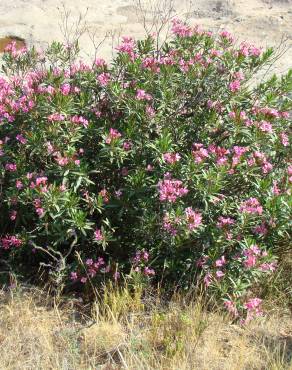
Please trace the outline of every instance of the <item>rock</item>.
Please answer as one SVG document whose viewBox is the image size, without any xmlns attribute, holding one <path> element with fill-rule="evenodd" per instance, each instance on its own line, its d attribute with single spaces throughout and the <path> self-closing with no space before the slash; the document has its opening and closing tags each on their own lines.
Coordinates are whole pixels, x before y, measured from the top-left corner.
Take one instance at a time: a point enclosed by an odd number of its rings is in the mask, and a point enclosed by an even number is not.
<svg viewBox="0 0 292 370">
<path fill-rule="evenodd" d="M 19 37 L 15 36 L 6 36 L 1 38 L 0 39 L 0 53 L 4 52 L 5 49 L 10 43 L 15 42 L 16 44 L 16 49 L 21 49 L 25 47 L 26 45 L 25 40 Z"/>
</svg>

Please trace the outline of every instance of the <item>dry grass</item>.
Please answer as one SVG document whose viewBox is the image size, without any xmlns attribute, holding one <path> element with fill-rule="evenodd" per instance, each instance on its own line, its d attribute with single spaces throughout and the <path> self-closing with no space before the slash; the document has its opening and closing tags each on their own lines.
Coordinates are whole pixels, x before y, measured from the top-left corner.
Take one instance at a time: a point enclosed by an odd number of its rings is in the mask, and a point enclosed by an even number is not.
<svg viewBox="0 0 292 370">
<path fill-rule="evenodd" d="M 87 307 L 77 308 L 77 300 L 55 303 L 42 292 L 36 290 L 24 292 L 18 289 L 12 293 L 0 292 L 0 338 L 1 352 L 0 369 L 67 369 L 74 370 L 105 369 L 109 370 L 118 369 L 144 370 L 157 369 L 173 370 L 196 369 L 233 369 L 239 370 L 244 369 L 292 369 L 292 318 L 285 314 L 273 312 L 273 316 L 262 318 L 243 328 L 229 322 L 228 318 L 219 313 L 207 313 L 199 301 L 185 305 L 176 298 L 164 310 L 161 305 L 154 302 L 146 304 L 142 301 L 140 292 L 133 296 L 126 289 L 117 291 L 113 289 L 108 290 L 101 305 L 97 303 L 91 307 L 90 314 L 85 314 Z"/>
</svg>

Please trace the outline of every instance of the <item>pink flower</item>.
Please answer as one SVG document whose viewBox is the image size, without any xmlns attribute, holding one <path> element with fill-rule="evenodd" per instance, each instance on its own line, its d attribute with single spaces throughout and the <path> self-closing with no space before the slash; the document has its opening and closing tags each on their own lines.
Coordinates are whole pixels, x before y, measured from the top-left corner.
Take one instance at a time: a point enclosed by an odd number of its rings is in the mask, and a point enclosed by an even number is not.
<svg viewBox="0 0 292 370">
<path fill-rule="evenodd" d="M 87 119 L 81 116 L 73 115 L 75 116 L 71 117 L 71 122 L 78 124 L 84 125 L 82 126 L 85 128 L 87 128 L 89 123 Z"/>
<path fill-rule="evenodd" d="M 87 259 L 85 263 L 88 267 L 89 266 L 93 265 L 93 260 L 91 259 Z"/>
<path fill-rule="evenodd" d="M 5 166 L 5 169 L 10 172 L 14 172 L 17 171 L 17 167 L 16 164 L 11 163 L 7 163 Z"/>
<path fill-rule="evenodd" d="M 289 145 L 289 139 L 287 135 L 283 132 L 281 132 L 279 136 L 280 136 L 280 138 L 282 145 L 286 147 L 287 146 Z"/>
<path fill-rule="evenodd" d="M 255 266 L 257 261 L 257 257 L 254 255 L 250 255 L 252 254 L 248 255 L 246 260 L 245 260 L 243 264 L 244 264 L 245 268 L 248 268 L 249 269 Z"/>
<path fill-rule="evenodd" d="M 216 272 L 216 276 L 219 280 L 221 278 L 226 274 L 220 270 L 217 270 Z"/>
<path fill-rule="evenodd" d="M 140 250 L 136 251 L 135 256 L 134 255 L 132 262 L 133 260 L 133 264 L 138 264 L 142 262 L 147 262 L 149 258 L 149 253 L 147 251 L 143 251 Z"/>
<path fill-rule="evenodd" d="M 279 195 L 281 192 L 279 186 L 278 188 L 278 183 L 275 179 L 273 182 L 272 193 L 275 195 Z"/>
<path fill-rule="evenodd" d="M 148 101 L 152 100 L 152 96 L 149 94 L 144 91 L 146 90 L 138 89 L 136 93 L 136 99 L 139 100 L 144 100 Z"/>
<path fill-rule="evenodd" d="M 232 81 L 229 85 L 229 87 L 230 91 L 235 92 L 239 91 L 241 86 L 240 82 L 239 80 L 236 80 Z"/>
<path fill-rule="evenodd" d="M 36 198 L 33 202 L 33 203 L 35 207 L 36 208 L 40 208 L 41 206 L 41 200 L 38 198 Z"/>
<path fill-rule="evenodd" d="M 259 124 L 259 127 L 261 131 L 269 133 L 273 133 L 273 128 L 271 124 L 271 123 L 268 122 L 263 120 L 263 122 L 262 120 Z"/>
<path fill-rule="evenodd" d="M 110 131 L 106 139 L 106 143 L 109 144 L 110 144 L 115 140 L 121 137 L 122 136 L 121 133 L 119 133 L 116 129 L 110 128 Z"/>
<path fill-rule="evenodd" d="M 226 264 L 226 260 L 224 255 L 220 257 L 221 258 L 215 261 L 215 266 L 218 267 L 222 267 Z"/>
<path fill-rule="evenodd" d="M 52 154 L 54 152 L 54 148 L 50 142 L 46 142 L 46 145 L 48 154 Z"/>
<path fill-rule="evenodd" d="M 148 268 L 150 267 L 145 267 L 144 270 L 144 275 L 148 276 L 152 275 L 153 277 L 155 274 L 155 273 L 154 269 Z"/>
<path fill-rule="evenodd" d="M 259 151 L 255 151 L 253 155 L 255 155 L 253 156 L 259 160 L 264 161 L 266 161 L 266 157 L 265 154 Z"/>
<path fill-rule="evenodd" d="M 245 308 L 249 310 L 252 310 L 258 307 L 262 302 L 262 300 L 258 298 L 251 298 L 253 299 L 249 299 L 244 305 Z"/>
<path fill-rule="evenodd" d="M 222 113 L 223 112 L 225 108 L 223 107 L 221 102 L 217 100 L 215 101 L 213 101 L 209 99 L 207 102 L 207 104 L 208 108 L 213 109 L 217 112 L 220 113 Z"/>
<path fill-rule="evenodd" d="M 192 150 L 192 154 L 194 158 L 196 163 L 201 163 L 205 158 L 209 157 L 208 151 L 207 150 L 203 148 L 203 144 L 198 143 L 194 143 L 193 145 L 194 149 Z"/>
<path fill-rule="evenodd" d="M 103 240 L 103 236 L 101 231 L 100 229 L 96 229 L 94 233 L 94 237 L 96 241 L 101 241 Z"/>
<path fill-rule="evenodd" d="M 146 68 L 156 73 L 159 73 L 160 71 L 160 69 L 158 65 L 158 61 L 153 57 L 146 57 L 142 62 L 142 67 L 146 69 Z"/>
<path fill-rule="evenodd" d="M 48 178 L 43 176 L 44 177 L 37 177 L 36 180 L 36 185 L 38 186 L 42 185 L 46 185 Z"/>
<path fill-rule="evenodd" d="M 263 174 L 266 174 L 272 171 L 273 167 L 273 166 L 270 162 L 266 161 L 262 164 L 262 170 Z"/>
<path fill-rule="evenodd" d="M 16 219 L 17 215 L 17 211 L 13 210 L 10 214 L 10 220 L 14 221 Z"/>
<path fill-rule="evenodd" d="M 186 218 L 188 223 L 188 226 L 190 230 L 193 230 L 197 228 L 201 225 L 202 221 L 202 217 L 201 213 L 197 212 L 196 212 L 190 207 L 189 207 L 185 209 Z"/>
<path fill-rule="evenodd" d="M 55 88 L 49 85 L 48 87 L 47 85 L 46 91 L 48 94 L 53 95 L 55 92 Z"/>
<path fill-rule="evenodd" d="M 251 245 L 248 250 L 251 254 L 258 255 L 262 254 L 261 253 L 261 251 L 257 245 Z"/>
<path fill-rule="evenodd" d="M 69 158 L 60 156 L 59 156 L 55 158 L 55 160 L 59 165 L 63 167 L 64 166 L 66 166 L 69 162 Z"/>
<path fill-rule="evenodd" d="M 242 71 L 239 71 L 235 72 L 233 76 L 237 79 L 241 81 L 244 80 L 245 76 L 244 78 L 244 75 Z"/>
<path fill-rule="evenodd" d="M 69 95 L 71 87 L 69 83 L 66 83 L 62 85 L 61 84 L 60 91 L 62 94 L 62 95 L 66 96 Z"/>
<path fill-rule="evenodd" d="M 260 56 L 262 52 L 261 48 L 258 48 L 252 45 L 251 44 L 250 50 L 250 54 L 255 57 L 256 57 Z"/>
<path fill-rule="evenodd" d="M 261 306 L 262 300 L 258 298 L 252 298 L 250 299 L 244 304 L 244 308 L 246 308 L 248 310 L 254 310 L 259 309 L 260 304 Z"/>
<path fill-rule="evenodd" d="M 23 188 L 23 183 L 19 180 L 17 180 L 16 183 L 16 188 L 20 190 Z"/>
<path fill-rule="evenodd" d="M 235 42 L 234 41 L 234 38 L 232 34 L 229 32 L 225 30 L 224 30 L 219 33 L 220 37 L 226 40 L 231 43 Z"/>
<path fill-rule="evenodd" d="M 273 165 L 269 162 L 268 161 L 265 154 L 259 151 L 255 151 L 253 154 L 253 158 L 249 158 L 248 161 L 248 165 L 251 166 L 255 164 L 256 162 L 260 164 L 262 169 L 262 173 L 265 174 L 266 174 L 272 171 L 273 167 Z"/>
<path fill-rule="evenodd" d="M 247 258 L 246 259 L 243 263 L 245 268 L 249 268 L 248 269 L 256 266 L 258 258 L 259 258 L 261 254 L 261 250 L 259 249 L 257 245 L 253 245 L 243 251 L 243 255 Z"/>
<path fill-rule="evenodd" d="M 129 151 L 131 149 L 133 145 L 131 141 L 125 141 L 123 144 L 123 148 L 125 151 Z"/>
<path fill-rule="evenodd" d="M 179 65 L 182 72 L 188 72 L 189 68 L 189 64 L 183 59 L 181 58 L 179 62 Z"/>
<path fill-rule="evenodd" d="M 212 279 L 212 275 L 209 273 L 207 273 L 204 278 L 203 280 L 206 287 L 209 287 L 210 283 L 211 285 Z"/>
<path fill-rule="evenodd" d="M 222 51 L 214 49 L 211 49 L 210 51 L 210 55 L 213 57 L 220 57 L 222 55 Z"/>
<path fill-rule="evenodd" d="M 236 117 L 236 113 L 233 111 L 232 111 L 228 113 L 228 115 L 231 119 L 235 119 Z"/>
<path fill-rule="evenodd" d="M 228 158 L 226 157 L 221 157 L 217 159 L 216 164 L 219 164 L 217 165 L 222 166 L 226 164 L 228 160 Z M 232 174 L 232 171 L 229 173 Z"/>
<path fill-rule="evenodd" d="M 238 311 L 234 302 L 230 300 L 228 300 L 224 302 L 224 305 L 226 309 L 227 309 L 229 313 L 236 317 L 238 316 Z"/>
<path fill-rule="evenodd" d="M 167 231 L 167 232 L 173 236 L 177 235 L 178 229 L 177 231 L 177 227 L 180 221 L 178 218 L 172 219 L 174 220 L 170 219 L 170 218 L 168 214 L 166 214 L 163 219 L 163 229 Z"/>
<path fill-rule="evenodd" d="M 170 164 L 173 164 L 179 161 L 181 157 L 180 154 L 176 153 L 165 153 L 164 155 L 163 153 L 163 158 L 165 161 L 166 162 Z"/>
<path fill-rule="evenodd" d="M 202 267 L 206 265 L 209 258 L 208 256 L 203 256 L 199 258 L 196 262 L 196 266 L 198 267 Z"/>
<path fill-rule="evenodd" d="M 0 243 L 2 246 L 2 248 L 7 250 L 14 246 L 16 247 L 20 247 L 22 244 L 22 240 L 13 235 L 9 236 L 8 236 L 0 238 Z"/>
<path fill-rule="evenodd" d="M 104 59 L 98 58 L 97 58 L 94 63 L 97 67 L 105 67 L 106 65 L 106 63 Z"/>
<path fill-rule="evenodd" d="M 267 227 L 266 227 L 265 223 L 263 223 L 253 228 L 253 232 L 260 235 L 266 235 L 268 231 Z"/>
<path fill-rule="evenodd" d="M 153 107 L 149 105 L 147 105 L 146 108 L 146 113 L 149 118 L 153 118 L 155 115 L 155 111 Z"/>
<path fill-rule="evenodd" d="M 48 116 L 48 120 L 52 122 L 63 121 L 65 120 L 65 116 L 61 114 L 57 113 L 54 113 Z"/>
<path fill-rule="evenodd" d="M 149 253 L 147 251 L 143 251 L 142 254 L 142 258 L 146 263 L 149 259 Z"/>
<path fill-rule="evenodd" d="M 23 135 L 20 134 L 16 135 L 17 142 L 18 141 L 22 144 L 26 144 L 27 140 L 27 139 L 24 138 Z"/>
<path fill-rule="evenodd" d="M 104 203 L 108 203 L 109 201 L 109 195 L 107 190 L 106 189 L 102 189 L 99 193 L 99 194 L 102 198 Z"/>
<path fill-rule="evenodd" d="M 104 87 L 108 85 L 109 82 L 111 77 L 109 73 L 104 73 L 100 74 L 97 78 L 100 84 L 100 85 Z"/>
<path fill-rule="evenodd" d="M 70 278 L 72 281 L 76 281 L 78 278 L 78 274 L 76 272 L 72 272 L 71 271 Z"/>
<path fill-rule="evenodd" d="M 260 215 L 263 213 L 263 209 L 259 202 L 256 198 L 249 198 L 249 199 L 241 203 L 240 210 L 242 212 L 252 214 L 256 214 Z"/>
<path fill-rule="evenodd" d="M 262 113 L 263 113 L 269 116 L 274 118 L 278 118 L 280 115 L 279 111 L 277 109 L 271 108 L 263 108 Z"/>
<path fill-rule="evenodd" d="M 193 33 L 190 27 L 186 25 L 181 21 L 177 19 L 173 19 L 172 22 L 172 27 L 171 29 L 174 34 L 180 37 L 188 37 L 192 36 Z"/>
<path fill-rule="evenodd" d="M 236 157 L 240 157 L 250 149 L 247 147 L 234 146 L 233 149 L 234 152 Z"/>
<path fill-rule="evenodd" d="M 23 48 L 18 49 L 16 45 L 16 41 L 12 41 L 11 43 L 6 46 L 4 50 L 6 54 L 7 53 L 10 53 L 13 58 L 17 58 L 23 54 L 25 54 L 27 52 L 27 48 L 25 47 L 21 47 Z"/>
<path fill-rule="evenodd" d="M 44 213 L 45 212 L 43 208 L 38 208 L 37 207 L 36 212 L 40 218 L 41 217 L 42 217 Z"/>
<path fill-rule="evenodd" d="M 120 199 L 121 195 L 122 197 L 123 192 L 119 189 L 120 190 L 115 191 L 115 194 L 118 199 Z"/>
<path fill-rule="evenodd" d="M 220 167 L 221 166 L 225 165 L 228 159 L 226 156 L 226 155 L 230 153 L 229 149 L 226 149 L 223 147 L 213 145 L 209 145 L 208 149 L 209 153 L 217 155 L 216 156 L 216 165 L 217 163 Z"/>
<path fill-rule="evenodd" d="M 75 86 L 73 87 L 72 88 L 72 92 L 76 94 L 80 93 L 81 89 L 79 87 Z"/>
<path fill-rule="evenodd" d="M 185 186 L 184 188 L 182 181 L 178 180 L 164 179 L 158 183 L 160 198 L 158 198 L 162 201 L 175 202 L 177 198 L 181 197 L 187 194 L 188 190 Z"/>
<path fill-rule="evenodd" d="M 259 269 L 264 272 L 274 272 L 277 268 L 277 263 L 278 262 L 274 261 L 270 263 L 264 263 L 259 266 Z"/>
<path fill-rule="evenodd" d="M 256 57 L 260 56 L 261 52 L 261 49 L 256 47 L 255 46 L 250 44 L 246 42 L 242 42 L 240 45 L 240 49 L 239 52 L 242 56 L 246 57 L 253 56 L 251 57 Z"/>
<path fill-rule="evenodd" d="M 135 59 L 135 52 L 134 54 L 135 43 L 134 39 L 131 37 L 123 37 L 122 40 L 122 44 L 117 47 L 116 49 L 120 52 L 128 54 L 131 58 L 132 60 Z"/>
<path fill-rule="evenodd" d="M 113 275 L 114 280 L 117 281 L 120 277 L 120 272 L 116 271 L 115 271 Z"/>
<path fill-rule="evenodd" d="M 235 220 L 229 217 L 225 217 L 221 216 L 218 219 L 217 226 L 218 228 L 222 228 L 227 227 L 234 224 L 235 222 Z"/>
</svg>

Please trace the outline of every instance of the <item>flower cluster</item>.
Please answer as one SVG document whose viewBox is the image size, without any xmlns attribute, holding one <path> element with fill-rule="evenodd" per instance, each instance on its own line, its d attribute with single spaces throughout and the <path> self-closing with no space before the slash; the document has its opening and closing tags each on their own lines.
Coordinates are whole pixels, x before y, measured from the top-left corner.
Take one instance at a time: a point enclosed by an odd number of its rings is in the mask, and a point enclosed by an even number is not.
<svg viewBox="0 0 292 370">
<path fill-rule="evenodd" d="M 137 273 L 141 273 L 145 276 L 153 276 L 156 274 L 155 273 L 154 269 L 147 266 L 147 264 L 149 261 L 149 254 L 146 250 L 142 251 L 138 250 L 132 260 L 133 270 Z"/>
<path fill-rule="evenodd" d="M 159 193 L 159 198 L 161 201 L 165 201 L 173 203 L 179 198 L 182 197 L 188 193 L 188 189 L 183 185 L 182 181 L 178 180 L 170 179 L 164 179 L 158 183 Z"/>
<path fill-rule="evenodd" d="M 263 212 L 263 208 L 258 200 L 258 199 L 252 197 L 245 201 L 241 203 L 240 207 L 240 211 L 246 213 L 250 214 L 254 214 L 261 215 Z"/>
</svg>

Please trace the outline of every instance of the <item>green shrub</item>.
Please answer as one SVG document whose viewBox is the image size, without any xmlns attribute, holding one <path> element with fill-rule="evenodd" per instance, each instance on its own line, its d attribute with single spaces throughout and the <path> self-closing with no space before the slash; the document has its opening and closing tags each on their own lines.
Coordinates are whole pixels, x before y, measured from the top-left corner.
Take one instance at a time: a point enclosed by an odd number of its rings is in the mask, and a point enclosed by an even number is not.
<svg viewBox="0 0 292 370">
<path fill-rule="evenodd" d="M 264 51 L 246 43 L 236 45 L 231 35 L 225 31 L 217 36 L 174 20 L 172 29 L 174 37 L 157 52 L 152 37 L 137 42 L 130 38 L 124 38 L 110 67 L 100 58 L 91 65 L 76 61 L 77 45 L 52 44 L 43 55 L 33 50 L 17 50 L 13 44 L 6 50 L 3 69 L 5 76 L 0 78 L 1 168 L 1 259 L 25 276 L 38 279 L 45 268 L 66 274 L 68 280 L 77 284 L 96 284 L 105 277 L 118 279 L 121 273 L 162 282 L 167 286 L 176 285 L 188 289 L 202 279 L 209 290 L 225 301 L 226 306 L 236 317 L 239 310 L 247 310 L 248 318 L 260 312 L 260 299 L 250 297 L 250 290 L 263 276 L 276 269 L 275 247 L 289 241 L 292 169 L 289 140 L 292 81 L 292 71 L 279 79 L 275 76 L 255 86 L 253 76 L 273 59 L 273 50 Z"/>
</svg>

